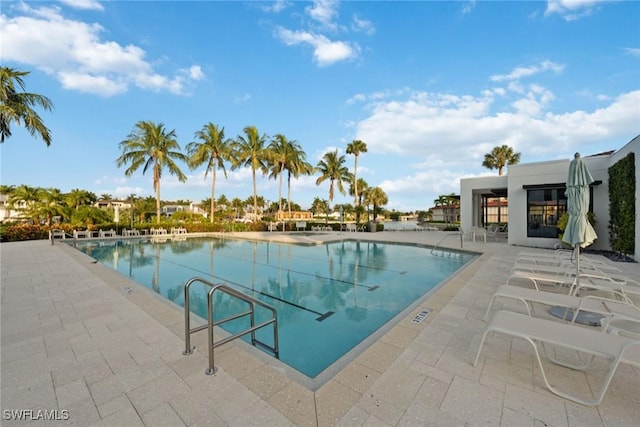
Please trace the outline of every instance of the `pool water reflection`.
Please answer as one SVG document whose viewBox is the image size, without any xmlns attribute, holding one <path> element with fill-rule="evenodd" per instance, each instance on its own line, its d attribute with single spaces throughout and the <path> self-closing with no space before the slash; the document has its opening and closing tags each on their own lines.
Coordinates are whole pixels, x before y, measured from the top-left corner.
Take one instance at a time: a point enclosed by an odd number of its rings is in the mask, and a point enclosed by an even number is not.
<svg viewBox="0 0 640 427">
<path fill-rule="evenodd" d="M 446 280 L 473 258 L 473 254 L 461 252 L 450 253 L 445 257 L 431 254 L 430 248 L 413 245 L 352 241 L 346 241 L 310 246 L 215 238 L 190 238 L 177 241 L 169 239 L 163 242 L 143 239 L 103 242 L 80 242 L 76 247 L 97 260 L 180 305 L 184 304 L 183 288 L 188 279 L 198 276 L 216 283 L 225 283 L 272 306 L 277 310 L 280 351 L 280 360 L 309 377 L 315 377 L 373 333 Z M 247 309 L 244 303 L 220 293 L 215 295 L 216 320 Z M 190 297 L 192 311 L 206 319 L 206 287 L 194 284 Z M 226 324 L 225 329 L 233 333 L 248 327 L 247 318 Z M 259 340 L 271 345 L 274 339 L 269 327 L 257 332 Z M 266 311 L 257 311 L 256 322 L 266 320 L 270 314 Z"/>
</svg>

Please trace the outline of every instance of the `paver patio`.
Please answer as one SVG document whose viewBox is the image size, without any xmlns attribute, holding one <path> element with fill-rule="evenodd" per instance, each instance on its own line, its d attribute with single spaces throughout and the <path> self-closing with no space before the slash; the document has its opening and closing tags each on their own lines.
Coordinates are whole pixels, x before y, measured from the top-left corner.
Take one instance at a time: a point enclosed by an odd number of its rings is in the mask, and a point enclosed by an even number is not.
<svg viewBox="0 0 640 427">
<path fill-rule="evenodd" d="M 53 425 L 42 418 L 55 417 L 54 425 L 111 426 L 203 425 L 238 426 L 342 426 L 469 425 L 637 426 L 640 419 L 640 368 L 629 365 L 621 365 L 601 406 L 585 407 L 554 395 L 545 388 L 527 343 L 497 335 L 488 340 L 477 368 L 472 365 L 485 323 L 481 320 L 492 292 L 505 281 L 519 249 L 502 242 L 464 242 L 465 248 L 482 254 L 317 390 L 313 392 L 270 364 L 266 358 L 246 351 L 243 344 L 230 343 L 216 350 L 216 363 L 220 368 L 214 377 L 203 374 L 207 364 L 204 332 L 193 337 L 199 351 L 187 358 L 181 354 L 184 347 L 184 322 L 182 309 L 64 244 L 34 241 L 0 244 L 1 270 L 1 356 L 2 425 Z M 550 366 L 553 381 L 583 394 L 599 384 L 604 373 L 604 364 L 586 373 Z M 442 239 L 443 231 L 356 233 L 358 238 L 433 244 Z M 640 277 L 640 266 L 634 262 L 619 265 L 628 276 Z M 419 325 L 409 320 L 423 308 L 431 308 L 432 314 Z M 457 239 L 448 239 L 445 245 L 459 248 Z M 278 239 L 278 233 L 262 233 L 262 237 Z M 42 419 L 17 421 L 18 416 Z M 326 233 L 327 238 L 336 238 L 336 233 Z M 353 232 L 339 237 L 354 238 Z"/>
</svg>

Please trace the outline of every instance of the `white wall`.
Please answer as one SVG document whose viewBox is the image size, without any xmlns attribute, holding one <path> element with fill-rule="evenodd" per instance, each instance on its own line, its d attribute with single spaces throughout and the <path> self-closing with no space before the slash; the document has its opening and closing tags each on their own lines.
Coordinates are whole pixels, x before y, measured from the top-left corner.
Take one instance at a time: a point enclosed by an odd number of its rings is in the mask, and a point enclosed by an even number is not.
<svg viewBox="0 0 640 427">
<path fill-rule="evenodd" d="M 527 190 L 522 187 L 526 185 L 532 185 L 566 183 L 570 159 L 564 160 L 514 165 L 510 166 L 508 191 L 509 195 L 509 244 L 526 246 L 545 247 L 553 248 L 560 241 L 556 239 L 527 237 Z M 590 247 L 590 249 L 609 249 L 608 236 L 609 211 L 608 202 L 608 171 L 610 156 L 582 157 L 595 181 L 602 181 L 602 184 L 593 187 L 593 210 L 597 223 L 595 228 L 598 238 Z"/>
<path fill-rule="evenodd" d="M 527 191 L 522 186 L 527 185 L 534 185 L 566 183 L 570 159 L 514 165 L 509 166 L 508 175 L 461 179 L 460 185 L 461 225 L 465 230 L 477 226 L 480 215 L 480 194 L 496 188 L 508 188 L 509 223 L 508 244 L 515 245 L 553 248 L 559 242 L 557 238 L 527 238 Z M 591 249 L 610 250 L 608 228 L 610 218 L 609 209 L 608 168 L 632 152 L 635 156 L 636 189 L 635 200 L 636 219 L 635 224 L 635 260 L 640 260 L 640 184 L 640 135 L 612 154 L 593 156 L 583 153 L 583 158 L 594 180 L 603 182 L 593 188 L 593 210 L 597 223 L 595 227 L 598 238 L 589 248 Z"/>
<path fill-rule="evenodd" d="M 469 230 L 480 225 L 480 219 L 482 214 L 481 209 L 481 193 L 487 193 L 492 189 L 498 189 L 507 188 L 508 178 L 506 175 L 500 176 L 491 176 L 476 178 L 468 178 L 460 180 L 460 217 L 461 227 L 466 230 Z M 509 202 L 509 210 L 510 208 L 510 200 Z M 509 213 L 511 216 L 511 209 Z"/>
</svg>

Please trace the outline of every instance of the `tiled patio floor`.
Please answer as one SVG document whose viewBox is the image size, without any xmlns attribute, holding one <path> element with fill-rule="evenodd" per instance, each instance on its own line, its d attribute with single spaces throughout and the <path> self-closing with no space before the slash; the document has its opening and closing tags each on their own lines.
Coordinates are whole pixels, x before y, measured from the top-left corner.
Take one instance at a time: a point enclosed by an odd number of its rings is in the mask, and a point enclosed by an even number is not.
<svg viewBox="0 0 640 427">
<path fill-rule="evenodd" d="M 1 357 L 2 425 L 157 426 L 219 426 L 386 426 L 446 425 L 535 426 L 638 426 L 640 418 L 640 368 L 621 364 L 601 406 L 586 407 L 558 397 L 546 389 L 527 343 L 497 335 L 488 339 L 477 367 L 472 366 L 485 323 L 481 319 L 493 290 L 505 282 L 517 252 L 536 249 L 511 247 L 502 242 L 465 242 L 465 249 L 484 253 L 314 393 L 266 362 L 232 343 L 216 349 L 216 363 L 220 368 L 214 377 L 205 375 L 207 356 L 198 352 L 186 358 L 181 353 L 184 347 L 184 322 L 182 310 L 66 245 L 41 241 L 0 244 L 1 269 Z M 587 374 L 549 365 L 552 381 L 587 395 L 597 387 L 605 372 L 602 363 Z M 443 232 L 358 233 L 359 238 L 433 244 L 442 238 Z M 422 307 L 434 310 L 422 324 L 409 321 Z M 620 264 L 629 276 L 640 277 L 639 264 Z M 58 421 L 16 421 L 18 415 L 30 418 L 58 417 Z M 194 336 L 198 350 L 207 349 L 203 336 Z M 277 238 L 277 233 L 263 233 L 263 237 Z M 453 238 L 446 245 L 459 245 Z"/>
</svg>

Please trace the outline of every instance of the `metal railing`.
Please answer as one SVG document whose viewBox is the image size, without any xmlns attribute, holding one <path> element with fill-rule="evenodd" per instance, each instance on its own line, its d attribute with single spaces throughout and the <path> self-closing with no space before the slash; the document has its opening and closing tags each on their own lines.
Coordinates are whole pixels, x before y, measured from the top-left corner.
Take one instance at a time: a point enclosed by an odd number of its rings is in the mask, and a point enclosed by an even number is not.
<svg viewBox="0 0 640 427">
<path fill-rule="evenodd" d="M 452 236 L 458 236 L 460 239 L 460 245 L 462 250 L 463 248 L 464 233 L 461 230 L 460 232 L 447 234 L 431 249 L 431 254 L 433 254 L 436 249 L 448 238 Z"/>
<path fill-rule="evenodd" d="M 51 241 L 51 245 L 53 245 L 56 238 L 64 240 L 66 240 L 68 236 L 69 238 L 74 239 L 74 236 L 69 234 L 62 230 L 56 229 L 51 229 L 49 232 L 49 240 Z"/>
<path fill-rule="evenodd" d="M 184 286 L 185 332 L 185 348 L 183 355 L 192 354 L 195 346 L 191 347 L 191 334 L 206 329 L 208 333 L 208 351 L 209 365 L 205 373 L 212 376 L 217 370 L 214 361 L 214 348 L 251 333 L 251 345 L 260 346 L 272 352 L 276 358 L 279 358 L 279 349 L 277 319 L 277 311 L 269 305 L 223 284 L 215 284 L 205 279 L 198 277 L 194 277 L 186 282 Z M 199 282 L 210 288 L 207 294 L 207 301 L 208 315 L 207 324 L 191 328 L 190 321 L 189 287 L 195 282 Z M 249 306 L 248 310 L 217 321 L 213 320 L 214 311 L 213 294 L 218 291 L 246 302 Z M 229 336 L 217 342 L 214 339 L 214 327 L 233 320 L 241 318 L 250 315 L 250 328 Z M 255 331 L 273 323 L 274 345 L 270 346 L 256 338 Z M 255 320 L 255 304 L 271 311 L 272 318 L 256 325 Z"/>
</svg>

